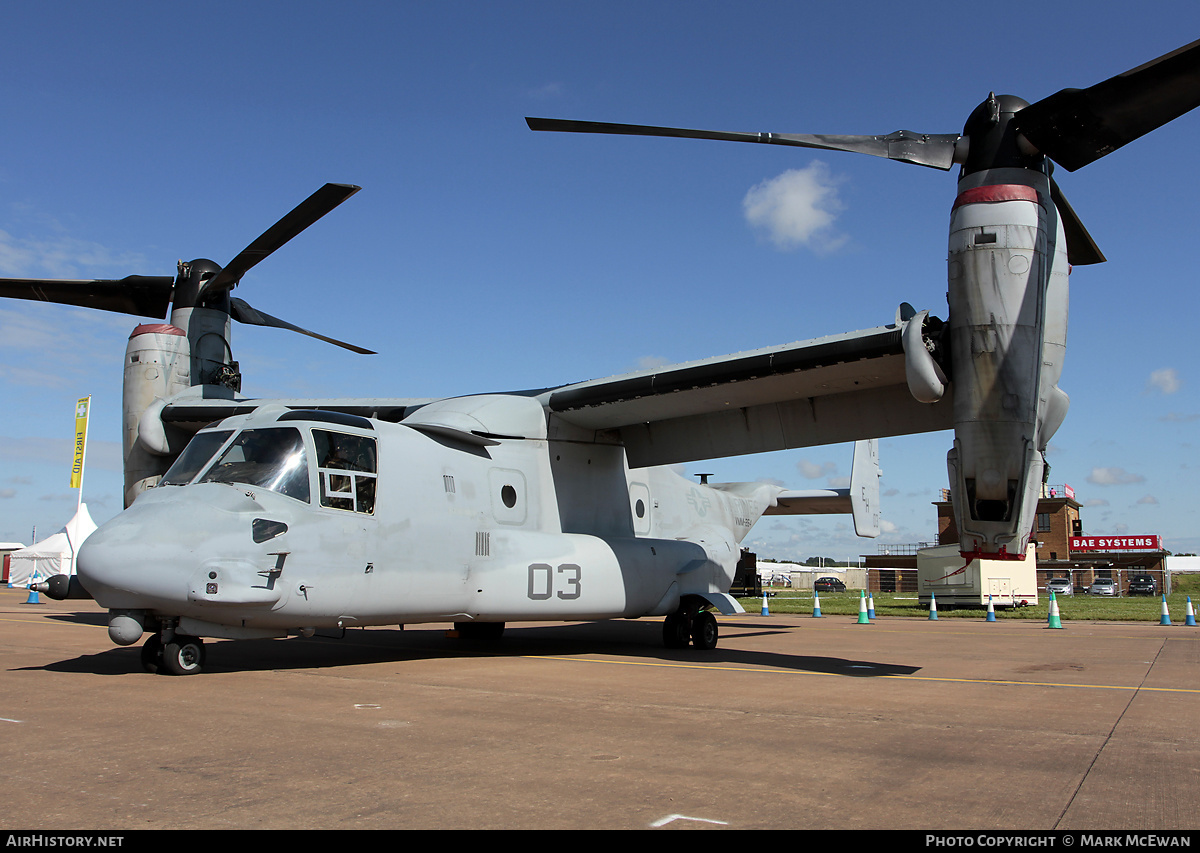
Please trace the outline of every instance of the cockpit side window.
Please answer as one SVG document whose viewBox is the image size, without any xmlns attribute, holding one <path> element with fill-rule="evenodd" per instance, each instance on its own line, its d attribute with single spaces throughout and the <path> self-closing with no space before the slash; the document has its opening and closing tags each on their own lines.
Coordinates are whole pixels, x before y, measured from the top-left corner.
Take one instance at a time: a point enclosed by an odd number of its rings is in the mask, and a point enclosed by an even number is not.
<svg viewBox="0 0 1200 853">
<path fill-rule="evenodd" d="M 312 431 L 317 462 L 321 506 L 373 515 L 375 501 L 377 470 L 376 441 L 372 437 L 316 429 Z"/>
<path fill-rule="evenodd" d="M 261 487 L 307 503 L 310 498 L 309 474 L 303 437 L 298 429 L 287 427 L 244 429 L 230 444 L 218 460 L 198 482 L 237 483 Z"/>
<path fill-rule="evenodd" d="M 190 482 L 207 464 L 233 433 L 233 429 L 208 432 L 200 432 L 194 436 L 160 481 L 160 485 L 184 485 Z"/>
</svg>

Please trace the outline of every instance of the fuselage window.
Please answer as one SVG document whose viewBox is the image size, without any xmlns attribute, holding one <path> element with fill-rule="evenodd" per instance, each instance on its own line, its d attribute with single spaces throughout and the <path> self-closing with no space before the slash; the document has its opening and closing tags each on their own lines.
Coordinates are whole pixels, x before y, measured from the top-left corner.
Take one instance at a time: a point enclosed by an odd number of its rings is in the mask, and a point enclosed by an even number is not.
<svg viewBox="0 0 1200 853">
<path fill-rule="evenodd" d="M 216 462 L 198 482 L 238 483 L 261 487 L 307 503 L 310 497 L 309 474 L 303 437 L 296 428 L 273 427 L 258 429 L 246 429 L 237 436 Z"/>
<path fill-rule="evenodd" d="M 313 429 L 313 436 L 317 463 L 321 506 L 373 515 L 375 502 L 377 470 L 376 441 L 372 437 Z"/>
</svg>

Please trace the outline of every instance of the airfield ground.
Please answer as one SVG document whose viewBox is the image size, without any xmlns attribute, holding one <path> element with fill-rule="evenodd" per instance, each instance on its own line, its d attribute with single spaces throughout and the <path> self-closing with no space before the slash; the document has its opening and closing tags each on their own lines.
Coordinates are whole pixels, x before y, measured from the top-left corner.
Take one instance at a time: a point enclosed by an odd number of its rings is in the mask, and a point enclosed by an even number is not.
<svg viewBox="0 0 1200 853">
<path fill-rule="evenodd" d="M 90 602 L 27 602 L 25 590 L 0 589 L 0 709 L 4 819 L 6 829 L 402 829 L 447 828 L 756 829 L 1187 830 L 1200 825 L 1200 627 L 1076 622 L 1061 630 L 1030 621 L 883 619 L 861 626 L 854 617 L 745 616 L 720 618 L 722 641 L 714 652 L 669 651 L 660 646 L 660 620 L 511 626 L 500 646 L 475 645 L 446 637 L 446 625 L 351 632 L 346 639 L 209 642 L 207 673 L 183 678 L 143 674 L 136 648 L 115 648 L 107 638 L 104 614 Z"/>
</svg>

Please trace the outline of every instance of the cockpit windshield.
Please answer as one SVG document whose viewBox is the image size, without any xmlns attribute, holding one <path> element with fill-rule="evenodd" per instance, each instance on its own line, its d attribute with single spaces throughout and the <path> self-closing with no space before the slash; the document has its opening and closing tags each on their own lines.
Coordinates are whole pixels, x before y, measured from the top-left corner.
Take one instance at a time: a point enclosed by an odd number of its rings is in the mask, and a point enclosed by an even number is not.
<svg viewBox="0 0 1200 853">
<path fill-rule="evenodd" d="M 201 432 L 194 436 L 160 481 L 160 485 L 186 485 L 201 471 L 232 434 L 234 430 L 219 430 L 221 431 Z"/>
<path fill-rule="evenodd" d="M 260 487 L 306 502 L 310 500 L 309 472 L 303 438 L 299 430 L 288 426 L 243 430 L 214 464 L 198 482 L 236 483 Z"/>
</svg>

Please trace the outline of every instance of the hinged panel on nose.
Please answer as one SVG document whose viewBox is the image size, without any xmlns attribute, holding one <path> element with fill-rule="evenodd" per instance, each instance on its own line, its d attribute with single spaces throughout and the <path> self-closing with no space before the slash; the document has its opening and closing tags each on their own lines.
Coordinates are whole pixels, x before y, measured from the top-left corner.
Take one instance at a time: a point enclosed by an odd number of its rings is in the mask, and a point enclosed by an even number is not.
<svg viewBox="0 0 1200 853">
<path fill-rule="evenodd" d="M 281 589 L 274 582 L 282 571 L 286 553 L 280 552 L 270 555 L 277 558 L 273 564 L 266 566 L 246 560 L 228 559 L 208 562 L 192 576 L 188 594 L 189 600 L 201 604 L 228 606 L 263 606 L 277 603 L 281 595 Z"/>
</svg>

